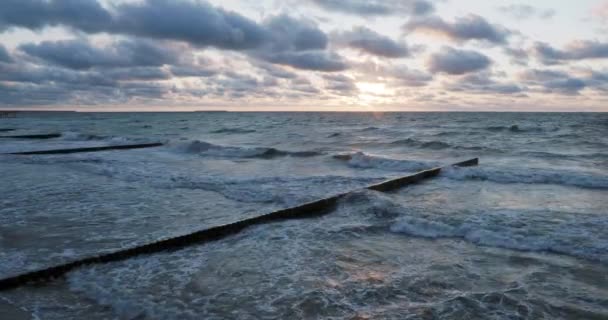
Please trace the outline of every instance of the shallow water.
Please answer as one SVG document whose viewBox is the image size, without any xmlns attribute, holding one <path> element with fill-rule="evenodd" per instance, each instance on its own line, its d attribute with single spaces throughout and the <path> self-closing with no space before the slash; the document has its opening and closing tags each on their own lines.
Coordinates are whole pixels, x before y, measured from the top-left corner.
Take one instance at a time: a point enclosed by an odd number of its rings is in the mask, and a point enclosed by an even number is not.
<svg viewBox="0 0 608 320">
<path fill-rule="evenodd" d="M 58 148 L 162 141 L 167 145 L 153 149 L 47 156 L 0 156 L 3 174 L 0 186 L 0 278 L 103 252 L 128 247 L 250 217 L 413 172 L 474 157 L 481 157 L 480 167 L 447 170 L 438 178 L 389 194 L 361 190 L 345 198 L 331 215 L 313 220 L 285 222 L 256 227 L 219 242 L 74 271 L 66 278 L 42 287 L 28 287 L 0 293 L 1 299 L 42 319 L 88 318 L 149 319 L 299 318 L 490 319 L 608 319 L 608 124 L 608 114 L 411 113 L 377 114 L 307 113 L 219 113 L 107 114 L 24 114 L 15 119 L 0 119 L 0 128 L 17 128 L 11 134 L 61 132 L 63 138 L 48 140 L 0 140 L 0 153 Z"/>
</svg>

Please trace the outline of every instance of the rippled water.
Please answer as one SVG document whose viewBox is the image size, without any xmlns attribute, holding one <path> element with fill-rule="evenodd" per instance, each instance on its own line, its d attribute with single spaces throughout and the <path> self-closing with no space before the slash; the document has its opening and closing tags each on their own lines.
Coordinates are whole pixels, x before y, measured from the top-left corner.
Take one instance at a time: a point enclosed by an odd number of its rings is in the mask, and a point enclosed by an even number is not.
<svg viewBox="0 0 608 320">
<path fill-rule="evenodd" d="M 449 169 L 438 178 L 391 193 L 358 191 L 343 199 L 334 213 L 318 219 L 282 222 L 256 227 L 222 241 L 115 263 L 83 268 L 45 286 L 33 286 L 0 293 L 0 319 L 4 315 L 45 319 L 227 319 L 318 319 L 608 319 L 608 179 L 608 114 L 411 113 L 377 114 L 305 113 L 177 113 L 111 114 L 21 114 L 16 118 L 0 120 L 1 135 L 62 132 L 62 138 L 46 140 L 0 139 L 0 153 L 160 141 L 166 144 L 161 148 L 64 155 L 16 156 L 0 155 L 0 274 L 2 278 L 95 254 L 128 247 L 258 215 L 432 167 L 475 157 L 482 159 L 480 167 Z"/>
</svg>

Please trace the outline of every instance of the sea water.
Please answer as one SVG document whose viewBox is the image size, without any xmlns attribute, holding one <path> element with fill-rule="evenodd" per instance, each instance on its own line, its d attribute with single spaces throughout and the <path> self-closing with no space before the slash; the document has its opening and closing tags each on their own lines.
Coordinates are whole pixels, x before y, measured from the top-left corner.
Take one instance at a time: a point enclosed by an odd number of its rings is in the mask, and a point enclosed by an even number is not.
<svg viewBox="0 0 608 320">
<path fill-rule="evenodd" d="M 316 219 L 283 222 L 254 227 L 218 242 L 101 265 L 83 267 L 45 285 L 0 292 L 0 310 L 19 310 L 30 317 L 44 319 L 463 319 L 608 319 L 608 114 L 556 113 L 263 113 L 199 112 L 195 113 L 20 113 L 16 118 L 0 119 L 0 129 L 14 129 L 0 134 L 62 133 L 60 138 L 46 140 L 0 139 L 0 153 L 152 142 L 165 143 L 159 148 L 59 155 L 18 156 L 0 154 L 0 278 L 241 220 L 434 167 L 479 156 L 480 167 L 446 169 L 439 177 L 390 193 L 357 191 L 342 199 L 332 214 Z"/>
</svg>

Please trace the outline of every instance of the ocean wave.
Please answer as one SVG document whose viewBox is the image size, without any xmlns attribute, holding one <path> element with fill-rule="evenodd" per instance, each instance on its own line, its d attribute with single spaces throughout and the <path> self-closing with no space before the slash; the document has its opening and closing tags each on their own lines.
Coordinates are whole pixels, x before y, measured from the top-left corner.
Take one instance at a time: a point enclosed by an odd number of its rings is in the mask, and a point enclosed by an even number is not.
<svg viewBox="0 0 608 320">
<path fill-rule="evenodd" d="M 114 143 L 125 143 L 139 141 L 145 141 L 145 139 L 137 138 L 132 138 L 117 136 L 107 136 L 103 135 L 89 134 L 69 131 L 62 133 L 62 139 L 66 141 L 104 141 Z"/>
<path fill-rule="evenodd" d="M 529 168 L 489 168 L 477 167 L 475 168 L 448 168 L 442 171 L 442 175 L 451 179 L 458 180 L 475 180 L 490 181 L 500 183 L 546 184 L 550 184 L 570 186 L 593 189 L 608 189 L 608 176 L 605 175 L 571 171 Z"/>
<path fill-rule="evenodd" d="M 486 132 L 487 131 L 494 132 L 510 132 L 514 133 L 533 132 L 543 132 L 550 131 L 552 132 L 557 131 L 560 129 L 557 127 L 552 128 L 532 127 L 527 127 L 523 128 L 518 125 L 512 125 L 510 126 L 493 126 L 485 127 Z"/>
<path fill-rule="evenodd" d="M 407 146 L 418 147 L 428 149 L 438 149 L 436 150 L 450 148 L 451 146 L 449 143 L 441 141 L 420 141 L 410 138 L 406 138 L 408 139 L 403 139 L 394 141 L 389 144 L 394 145 L 403 145 Z"/>
<path fill-rule="evenodd" d="M 433 141 L 421 141 L 410 138 L 390 142 L 389 145 L 406 146 L 419 148 L 424 149 L 438 150 L 451 149 L 457 150 L 476 151 L 483 151 L 499 153 L 503 151 L 498 149 L 481 146 L 470 146 L 456 145 L 443 141 L 431 140 Z"/>
<path fill-rule="evenodd" d="M 407 217 L 402 218 L 391 226 L 391 231 L 412 236 L 432 239 L 451 238 L 459 238 L 481 246 L 496 247 L 524 251 L 550 252 L 602 262 L 608 262 L 608 239 L 604 231 L 608 226 L 608 221 L 600 216 L 575 213 L 547 211 L 513 210 L 502 210 L 443 214 L 439 213 L 435 214 L 427 212 L 419 213 L 412 210 Z"/>
<path fill-rule="evenodd" d="M 428 169 L 436 165 L 436 163 L 430 162 L 424 162 L 408 160 L 401 160 L 388 158 L 366 154 L 362 152 L 355 152 L 357 153 L 342 154 L 333 156 L 335 159 L 344 161 L 351 167 L 363 169 L 378 169 L 390 171 L 419 171 Z"/>
<path fill-rule="evenodd" d="M 197 154 L 206 156 L 210 156 L 230 158 L 254 158 L 271 159 L 281 157 L 313 157 L 323 155 L 323 153 L 319 151 L 289 151 L 265 147 L 246 147 L 224 146 L 196 140 L 181 145 L 177 148 L 183 152 Z"/>
<path fill-rule="evenodd" d="M 216 130 L 210 131 L 210 133 L 219 134 L 241 134 L 254 133 L 257 131 L 252 129 L 234 128 L 221 128 Z"/>
<path fill-rule="evenodd" d="M 567 154 L 550 152 L 536 151 L 523 151 L 518 153 L 520 155 L 540 158 L 559 159 L 566 159 L 579 160 L 583 159 L 600 160 L 608 159 L 608 153 L 595 153 L 573 154 Z"/>
<path fill-rule="evenodd" d="M 178 189 L 200 190 L 217 193 L 228 199 L 245 203 L 258 203 L 291 206 L 325 197 L 329 194 L 338 193 L 363 187 L 379 181 L 384 178 L 366 177 L 356 177 L 329 175 L 309 176 L 305 177 L 295 176 L 276 176 L 240 178 L 236 177 L 227 177 L 221 174 L 198 174 L 187 171 L 175 170 L 171 172 L 142 162 L 137 166 L 125 166 L 116 161 L 86 162 L 81 160 L 69 163 L 72 169 L 123 181 L 130 183 L 140 183 L 148 187 L 171 190 Z"/>
</svg>

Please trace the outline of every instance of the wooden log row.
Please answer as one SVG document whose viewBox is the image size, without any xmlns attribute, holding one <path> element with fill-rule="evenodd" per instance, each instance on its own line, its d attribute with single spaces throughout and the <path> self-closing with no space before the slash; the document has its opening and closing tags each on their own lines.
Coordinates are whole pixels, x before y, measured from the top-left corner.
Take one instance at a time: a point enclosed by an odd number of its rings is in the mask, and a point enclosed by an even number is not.
<svg viewBox="0 0 608 320">
<path fill-rule="evenodd" d="M 164 145 L 161 143 L 149 143 L 145 144 L 118 145 L 111 146 L 91 147 L 80 148 L 62 149 L 23 152 L 9 153 L 11 155 L 38 155 L 61 154 L 84 153 L 87 152 L 97 152 L 113 150 L 121 150 L 136 149 L 158 147 Z"/>
<path fill-rule="evenodd" d="M 51 134 L 42 134 L 24 135 L 4 136 L 0 136 L 1 139 L 49 139 L 58 138 L 62 136 L 61 134 L 57 133 L 53 133 Z"/>
<path fill-rule="evenodd" d="M 206 243 L 219 240 L 238 233 L 248 227 L 294 219 L 307 219 L 319 217 L 331 213 L 340 199 L 351 192 L 347 192 L 298 206 L 277 211 L 252 218 L 195 232 L 190 234 L 157 241 L 152 243 L 101 255 L 85 258 L 64 264 L 36 271 L 30 272 L 0 280 L 0 291 L 10 290 L 29 283 L 46 281 L 61 277 L 77 268 L 88 265 L 120 261 L 139 256 L 180 249 L 192 245 Z M 443 168 L 435 168 L 396 179 L 392 179 L 366 188 L 367 189 L 385 192 L 394 190 L 438 175 Z M 478 165 L 478 159 L 473 159 L 452 165 L 461 167 Z"/>
</svg>

